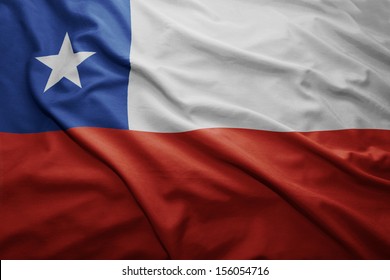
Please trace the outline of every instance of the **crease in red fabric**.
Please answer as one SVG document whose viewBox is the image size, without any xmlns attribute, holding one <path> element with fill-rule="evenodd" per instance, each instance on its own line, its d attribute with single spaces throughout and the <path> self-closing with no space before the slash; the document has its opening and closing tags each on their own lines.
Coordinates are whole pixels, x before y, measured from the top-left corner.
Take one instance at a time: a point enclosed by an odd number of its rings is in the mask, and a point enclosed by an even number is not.
<svg viewBox="0 0 390 280">
<path fill-rule="evenodd" d="M 87 197 L 90 204 L 95 203 L 90 199 L 98 194 L 94 189 L 103 190 L 104 204 L 108 208 L 117 205 L 117 212 L 125 213 L 123 219 L 97 227 L 76 242 L 79 250 L 91 240 L 111 240 L 110 230 L 117 228 L 117 235 L 127 226 L 128 239 L 122 253 L 110 254 L 110 249 L 99 251 L 103 258 L 124 258 L 127 254 L 133 258 L 211 259 L 388 259 L 390 255 L 390 159 L 390 131 L 361 129 L 309 132 L 277 132 L 224 128 L 207 129 L 178 133 L 157 133 L 96 128 L 78 128 L 68 130 L 65 136 L 73 140 L 63 144 L 64 140 L 55 139 L 61 144 L 50 150 L 56 151 L 51 158 L 56 159 L 60 149 L 69 156 L 68 164 L 48 168 L 38 164 L 47 164 L 45 158 L 37 158 L 30 175 L 35 181 L 34 185 L 22 188 L 23 183 L 14 178 L 25 177 L 28 168 L 9 164 L 10 175 L 3 175 L 15 202 L 8 202 L 1 212 L 15 212 L 14 218 L 31 220 L 21 214 L 24 210 L 37 207 L 30 199 L 45 197 L 46 207 L 37 216 L 37 224 L 11 230 L 13 223 L 5 227 L 0 235 L 1 248 L 11 248 L 8 237 L 22 234 L 32 227 L 39 233 L 43 224 L 47 228 L 61 228 L 61 215 L 57 224 L 42 222 L 52 206 L 47 198 L 67 202 L 70 210 L 62 210 L 69 215 L 78 215 L 85 203 L 82 199 Z M 69 178 L 60 175 L 57 167 L 63 167 L 66 174 L 79 159 L 65 152 L 66 145 L 74 145 L 74 156 L 85 153 L 81 158 L 87 157 L 94 165 L 88 164 Z M 45 169 L 53 172 L 47 184 L 47 192 L 42 191 L 41 182 L 46 180 Z M 61 243 L 64 247 L 48 257 L 64 258 L 67 244 Z M 7 141 L 26 138 L 39 139 L 37 135 L 24 136 L 6 135 Z M 72 191 L 73 182 L 78 182 L 82 188 Z M 29 161 L 37 155 L 34 149 L 29 157 L 22 156 Z M 41 242 L 58 246 L 55 239 Z M 62 195 L 58 193 L 56 184 L 64 188 Z M 16 161 L 17 157 L 8 154 L 4 157 Z M 23 259 L 23 249 L 16 254 Z M 68 198 L 68 187 L 71 191 L 72 199 Z M 80 256 L 88 259 L 88 253 Z M 18 143 L 25 145 L 25 140 Z M 14 188 L 21 188 L 17 193 Z"/>
</svg>

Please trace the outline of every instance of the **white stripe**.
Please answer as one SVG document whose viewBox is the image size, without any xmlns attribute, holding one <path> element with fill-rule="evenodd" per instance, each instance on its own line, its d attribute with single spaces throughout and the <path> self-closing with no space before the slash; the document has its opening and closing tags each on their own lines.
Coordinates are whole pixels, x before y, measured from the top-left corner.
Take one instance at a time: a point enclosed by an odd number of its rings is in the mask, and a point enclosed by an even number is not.
<svg viewBox="0 0 390 280">
<path fill-rule="evenodd" d="M 338 1 L 322 0 L 269 1 L 253 0 L 132 0 L 132 44 L 130 57 L 132 68 L 130 75 L 128 106 L 130 129 L 146 131 L 173 132 L 215 127 L 231 127 L 260 129 L 278 131 L 306 131 L 357 128 L 371 128 L 390 129 L 390 0 L 365 1 L 361 0 L 342 0 Z"/>
</svg>

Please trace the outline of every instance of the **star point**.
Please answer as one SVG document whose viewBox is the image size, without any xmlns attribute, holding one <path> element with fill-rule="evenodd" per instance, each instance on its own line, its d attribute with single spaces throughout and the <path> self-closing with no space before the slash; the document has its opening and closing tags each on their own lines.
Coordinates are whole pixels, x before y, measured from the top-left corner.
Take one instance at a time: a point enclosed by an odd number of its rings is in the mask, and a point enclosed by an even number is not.
<svg viewBox="0 0 390 280">
<path fill-rule="evenodd" d="M 45 87 L 44 92 L 45 92 L 59 82 L 63 78 L 67 79 L 82 89 L 79 73 L 77 67 L 79 65 L 85 60 L 91 56 L 95 54 L 95 52 L 80 52 L 74 53 L 69 35 L 66 33 L 62 44 L 59 52 L 57 55 L 53 55 L 38 57 L 35 58 L 48 67 L 52 69 L 51 73 Z"/>
</svg>

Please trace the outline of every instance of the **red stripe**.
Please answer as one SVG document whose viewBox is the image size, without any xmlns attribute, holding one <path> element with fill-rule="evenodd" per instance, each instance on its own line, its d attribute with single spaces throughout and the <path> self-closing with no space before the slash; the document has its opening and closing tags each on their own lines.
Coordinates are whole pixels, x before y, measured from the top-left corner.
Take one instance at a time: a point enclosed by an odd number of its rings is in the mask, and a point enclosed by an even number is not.
<svg viewBox="0 0 390 280">
<path fill-rule="evenodd" d="M 208 129 L 190 132 L 165 134 L 104 129 L 80 128 L 63 132 L 28 135 L 2 134 L 3 175 L 1 212 L 4 226 L 0 230 L 0 258 L 163 258 L 167 256 L 174 259 L 221 258 L 235 259 L 260 258 L 283 259 L 341 259 L 360 258 L 375 259 L 390 258 L 390 141 L 390 130 L 353 130 L 301 133 L 270 132 L 240 129 Z"/>
<path fill-rule="evenodd" d="M 46 133 L 25 135 L 0 134 L 0 177 L 1 193 L 0 214 L 1 218 L 0 237 L 0 259 L 98 259 L 167 258 L 147 220 L 137 205 L 122 180 L 96 157 L 83 149 L 63 132 Z"/>
</svg>

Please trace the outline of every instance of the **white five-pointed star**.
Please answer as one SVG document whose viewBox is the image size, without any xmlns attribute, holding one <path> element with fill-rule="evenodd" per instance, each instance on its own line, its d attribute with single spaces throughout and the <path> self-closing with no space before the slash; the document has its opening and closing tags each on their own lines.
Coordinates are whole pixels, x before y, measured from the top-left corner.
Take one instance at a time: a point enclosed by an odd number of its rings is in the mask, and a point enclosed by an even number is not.
<svg viewBox="0 0 390 280">
<path fill-rule="evenodd" d="M 77 66 L 85 60 L 91 56 L 95 54 L 95 52 L 82 52 L 74 53 L 68 33 L 66 33 L 61 47 L 58 55 L 53 55 L 38 57 L 35 58 L 53 70 L 52 71 L 46 85 L 44 91 L 45 92 L 57 83 L 63 78 L 66 78 L 81 88 L 81 84 Z"/>
</svg>

